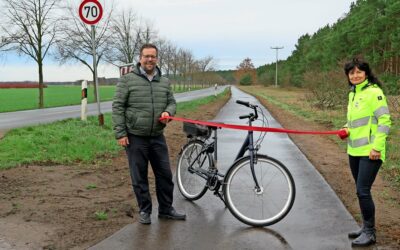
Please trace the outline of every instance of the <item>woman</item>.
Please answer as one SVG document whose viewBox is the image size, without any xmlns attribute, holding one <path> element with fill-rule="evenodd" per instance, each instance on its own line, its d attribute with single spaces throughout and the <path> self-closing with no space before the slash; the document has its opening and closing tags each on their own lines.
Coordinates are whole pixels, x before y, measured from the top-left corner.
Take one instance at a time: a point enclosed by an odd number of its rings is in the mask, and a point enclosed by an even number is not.
<svg viewBox="0 0 400 250">
<path fill-rule="evenodd" d="M 389 112 L 386 99 L 381 88 L 381 84 L 378 79 L 374 76 L 368 64 L 360 59 L 355 59 L 345 64 L 344 69 L 352 90 L 349 94 L 347 117 L 347 123 L 343 128 L 348 137 L 348 147 L 347 152 L 349 156 L 349 163 L 356 186 L 358 199 L 363 221 L 362 227 L 357 231 L 349 233 L 349 238 L 356 238 L 352 242 L 352 246 L 367 246 L 376 243 L 375 228 L 375 208 L 371 193 L 371 187 L 382 163 L 385 159 L 385 145 L 391 124 Z"/>
</svg>

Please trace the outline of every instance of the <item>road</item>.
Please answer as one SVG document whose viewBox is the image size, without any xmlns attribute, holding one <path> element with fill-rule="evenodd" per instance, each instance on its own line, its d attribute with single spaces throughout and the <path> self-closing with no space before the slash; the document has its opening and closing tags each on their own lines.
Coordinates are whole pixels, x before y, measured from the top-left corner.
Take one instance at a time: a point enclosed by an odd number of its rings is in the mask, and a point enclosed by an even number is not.
<svg viewBox="0 0 400 250">
<path fill-rule="evenodd" d="M 14 128 L 40 124 L 48 123 L 69 118 L 79 118 L 81 114 L 81 105 L 75 105 L 73 106 L 68 106 L 33 110 L 21 111 L 14 112 L 0 113 L 0 131 L 3 131 Z M 210 88 L 175 94 L 176 102 L 182 102 L 196 99 L 207 96 L 214 95 L 214 87 Z M 111 101 L 107 102 L 102 102 L 100 108 L 102 113 L 107 113 L 111 112 L 112 108 L 112 102 Z M 88 104 L 88 115 L 98 115 L 97 104 Z M 218 89 L 218 93 L 222 92 L 227 86 L 220 86 Z"/>
<path fill-rule="evenodd" d="M 133 223 L 124 227 L 113 235 L 90 248 L 90 250 L 100 250 L 117 249 L 121 250 L 136 249 L 259 249 L 271 249 L 275 250 L 284 249 L 351 249 L 351 242 L 347 237 L 348 232 L 357 228 L 357 224 L 332 189 L 318 172 L 286 134 L 267 133 L 260 151 L 279 160 L 285 164 L 292 174 L 296 184 L 296 199 L 293 207 L 289 214 L 281 221 L 274 225 L 264 228 L 252 228 L 242 223 L 235 218 L 218 198 L 208 191 L 199 201 L 191 202 L 184 200 L 175 186 L 174 205 L 178 211 L 185 211 L 187 215 L 187 221 L 168 221 L 158 220 L 155 203 L 151 225 L 142 225 L 138 223 Z M 234 158 L 247 132 L 235 130 L 221 129 L 219 133 L 219 152 L 218 168 L 224 173 Z M 244 124 L 243 120 L 237 119 L 241 115 L 248 114 L 248 109 L 235 103 L 236 99 L 244 100 L 262 106 L 255 98 L 232 87 L 232 98 L 219 113 L 214 120 L 226 123 Z M 268 118 L 270 127 L 281 127 L 265 108 L 264 112 Z"/>
</svg>

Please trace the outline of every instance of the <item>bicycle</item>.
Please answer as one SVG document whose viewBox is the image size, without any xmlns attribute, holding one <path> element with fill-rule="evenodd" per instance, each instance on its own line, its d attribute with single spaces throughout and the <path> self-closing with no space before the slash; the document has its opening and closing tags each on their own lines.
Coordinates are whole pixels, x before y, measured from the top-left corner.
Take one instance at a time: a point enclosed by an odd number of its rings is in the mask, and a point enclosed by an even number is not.
<svg viewBox="0 0 400 250">
<path fill-rule="evenodd" d="M 293 178 L 287 167 L 277 160 L 271 157 L 257 153 L 265 136 L 265 132 L 261 134 L 258 140 L 254 144 L 253 131 L 249 130 L 246 138 L 234 161 L 225 174 L 219 172 L 217 166 L 217 131 L 220 127 L 206 126 L 190 123 L 184 123 L 183 128 L 188 138 L 188 143 L 184 145 L 178 157 L 176 173 L 177 182 L 180 193 L 188 200 L 193 201 L 201 198 L 209 189 L 223 201 L 230 211 L 237 219 L 246 224 L 257 227 L 269 226 L 283 219 L 290 211 L 294 203 L 296 190 Z M 237 99 L 237 103 L 253 109 L 254 113 L 240 116 L 239 119 L 248 119 L 249 126 L 258 119 L 258 109 L 262 115 L 263 126 L 265 125 L 266 117 L 258 106 Z"/>
</svg>

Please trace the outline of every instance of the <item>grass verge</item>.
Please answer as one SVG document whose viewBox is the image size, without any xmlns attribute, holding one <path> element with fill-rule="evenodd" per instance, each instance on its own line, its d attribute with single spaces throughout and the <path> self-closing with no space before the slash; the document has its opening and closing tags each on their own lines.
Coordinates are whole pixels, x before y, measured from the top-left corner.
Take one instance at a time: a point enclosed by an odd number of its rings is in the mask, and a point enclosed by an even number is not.
<svg viewBox="0 0 400 250">
<path fill-rule="evenodd" d="M 40 165 L 58 165 L 81 164 L 103 164 L 113 157 L 117 156 L 121 149 L 116 143 L 112 127 L 111 114 L 104 114 L 105 122 L 104 127 L 99 127 L 97 117 L 89 117 L 87 122 L 83 122 L 78 119 L 69 119 L 49 124 L 15 129 L 8 132 L 0 142 L 0 169 L 4 169 L 18 166 L 35 164 Z M 228 89 L 216 97 L 211 96 L 187 102 L 178 103 L 177 116 L 181 112 L 195 110 L 201 105 L 214 102 L 219 98 L 228 94 Z"/>
</svg>

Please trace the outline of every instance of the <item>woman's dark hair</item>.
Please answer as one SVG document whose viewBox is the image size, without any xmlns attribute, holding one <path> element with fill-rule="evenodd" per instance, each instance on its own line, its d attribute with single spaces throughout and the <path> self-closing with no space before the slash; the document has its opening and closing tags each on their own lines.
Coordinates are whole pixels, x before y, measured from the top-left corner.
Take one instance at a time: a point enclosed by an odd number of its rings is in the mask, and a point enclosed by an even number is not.
<svg viewBox="0 0 400 250">
<path fill-rule="evenodd" d="M 357 67 L 359 69 L 365 72 L 367 78 L 370 83 L 376 84 L 380 87 L 382 87 L 382 84 L 378 79 L 373 73 L 368 63 L 362 60 L 362 59 L 355 58 L 348 62 L 346 63 L 344 67 L 344 70 L 346 75 L 348 79 L 349 85 L 352 86 L 348 76 L 350 72 L 351 71 L 355 68 Z"/>
</svg>

